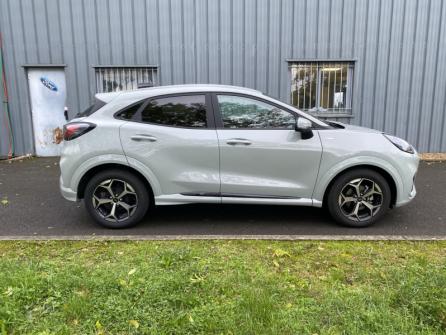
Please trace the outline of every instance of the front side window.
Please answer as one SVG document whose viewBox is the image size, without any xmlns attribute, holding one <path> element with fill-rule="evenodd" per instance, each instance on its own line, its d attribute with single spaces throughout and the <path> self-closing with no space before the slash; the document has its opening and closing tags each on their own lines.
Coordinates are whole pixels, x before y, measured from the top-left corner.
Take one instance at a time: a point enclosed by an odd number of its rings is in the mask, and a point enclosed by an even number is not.
<svg viewBox="0 0 446 335">
<path fill-rule="evenodd" d="M 352 95 L 353 69 L 354 64 L 350 62 L 335 63 L 333 62 L 290 62 L 291 74 L 291 103 L 301 110 L 316 114 L 328 115 L 332 114 L 344 114 L 351 115 Z"/>
<path fill-rule="evenodd" d="M 206 117 L 206 110 L 205 95 L 184 95 L 182 96 L 172 96 L 168 97 L 151 99 L 143 109 L 141 113 L 141 121 L 143 122 L 169 126 L 193 128 L 204 128 L 207 126 Z"/>
<path fill-rule="evenodd" d="M 266 129 L 294 129 L 295 125 L 295 116 L 291 113 L 283 110 L 275 106 L 265 103 L 261 101 L 240 96 L 236 96 L 218 95 L 218 104 L 224 128 L 243 128 Z"/>
</svg>

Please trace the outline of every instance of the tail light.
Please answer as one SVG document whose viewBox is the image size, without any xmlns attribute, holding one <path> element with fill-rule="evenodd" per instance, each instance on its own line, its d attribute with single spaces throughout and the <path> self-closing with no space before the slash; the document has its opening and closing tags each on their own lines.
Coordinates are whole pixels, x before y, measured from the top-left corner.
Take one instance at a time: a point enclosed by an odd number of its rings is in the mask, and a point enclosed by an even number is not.
<svg viewBox="0 0 446 335">
<path fill-rule="evenodd" d="M 71 123 L 65 124 L 63 128 L 63 137 L 65 141 L 69 141 L 79 137 L 84 134 L 90 131 L 96 127 L 96 125 L 92 123 L 84 122 L 73 122 Z"/>
</svg>

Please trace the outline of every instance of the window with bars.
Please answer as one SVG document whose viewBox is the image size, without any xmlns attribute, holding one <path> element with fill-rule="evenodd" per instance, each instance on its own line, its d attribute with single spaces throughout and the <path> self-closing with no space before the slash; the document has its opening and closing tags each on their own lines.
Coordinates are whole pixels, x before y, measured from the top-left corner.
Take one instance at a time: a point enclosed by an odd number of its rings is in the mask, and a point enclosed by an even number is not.
<svg viewBox="0 0 446 335">
<path fill-rule="evenodd" d="M 291 103 L 299 109 L 318 115 L 326 116 L 335 115 L 351 115 L 353 78 L 354 62 L 290 62 L 291 76 Z"/>
<path fill-rule="evenodd" d="M 145 66 L 140 66 L 134 67 L 130 66 L 120 67 L 102 67 L 95 67 L 96 89 L 97 93 L 121 91 L 137 89 L 140 85 L 145 87 L 152 86 L 156 86 L 158 81 L 157 74 L 157 67 Z"/>
</svg>

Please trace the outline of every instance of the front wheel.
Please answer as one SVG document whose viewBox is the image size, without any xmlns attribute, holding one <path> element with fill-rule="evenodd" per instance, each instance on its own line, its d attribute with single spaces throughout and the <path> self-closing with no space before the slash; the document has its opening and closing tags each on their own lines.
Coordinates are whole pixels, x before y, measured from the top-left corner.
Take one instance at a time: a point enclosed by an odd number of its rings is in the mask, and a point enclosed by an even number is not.
<svg viewBox="0 0 446 335">
<path fill-rule="evenodd" d="M 84 199 L 87 210 L 92 217 L 101 225 L 108 228 L 127 228 L 132 226 L 139 222 L 144 216 L 149 208 L 150 196 L 143 182 L 136 176 L 130 172 L 118 170 L 109 170 L 99 173 L 93 176 L 86 186 Z"/>
<path fill-rule="evenodd" d="M 391 191 L 388 183 L 382 175 L 372 170 L 366 169 L 360 169 L 347 172 L 336 179 L 329 191 L 327 199 L 328 209 L 331 215 L 338 223 L 352 227 L 363 227 L 370 226 L 381 218 L 390 207 L 391 197 Z"/>
</svg>

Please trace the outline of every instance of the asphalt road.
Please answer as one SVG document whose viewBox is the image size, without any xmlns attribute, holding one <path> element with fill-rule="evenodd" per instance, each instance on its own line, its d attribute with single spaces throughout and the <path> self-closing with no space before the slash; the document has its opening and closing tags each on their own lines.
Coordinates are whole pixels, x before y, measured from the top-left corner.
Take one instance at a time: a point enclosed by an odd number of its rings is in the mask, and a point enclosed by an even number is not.
<svg viewBox="0 0 446 335">
<path fill-rule="evenodd" d="M 422 236 L 446 236 L 446 163 L 421 163 L 416 183 L 418 191 L 416 199 L 408 206 L 391 210 L 384 219 L 371 227 L 360 229 L 342 227 L 335 224 L 323 209 L 286 206 L 207 205 L 191 205 L 158 207 L 139 225 L 131 229 L 111 230 L 98 226 L 89 218 L 82 203 L 75 203 L 64 200 L 59 192 L 58 185 L 59 171 L 58 160 L 53 158 L 32 158 L 12 162 L 0 161 L 0 200 L 7 200 L 0 204 L 0 238 L 19 236 L 112 236 L 183 236 L 219 235 L 223 236 L 236 235 L 240 236 L 267 235 L 285 236 L 290 235 L 322 235 L 335 237 L 344 235 L 367 236 Z"/>
</svg>

